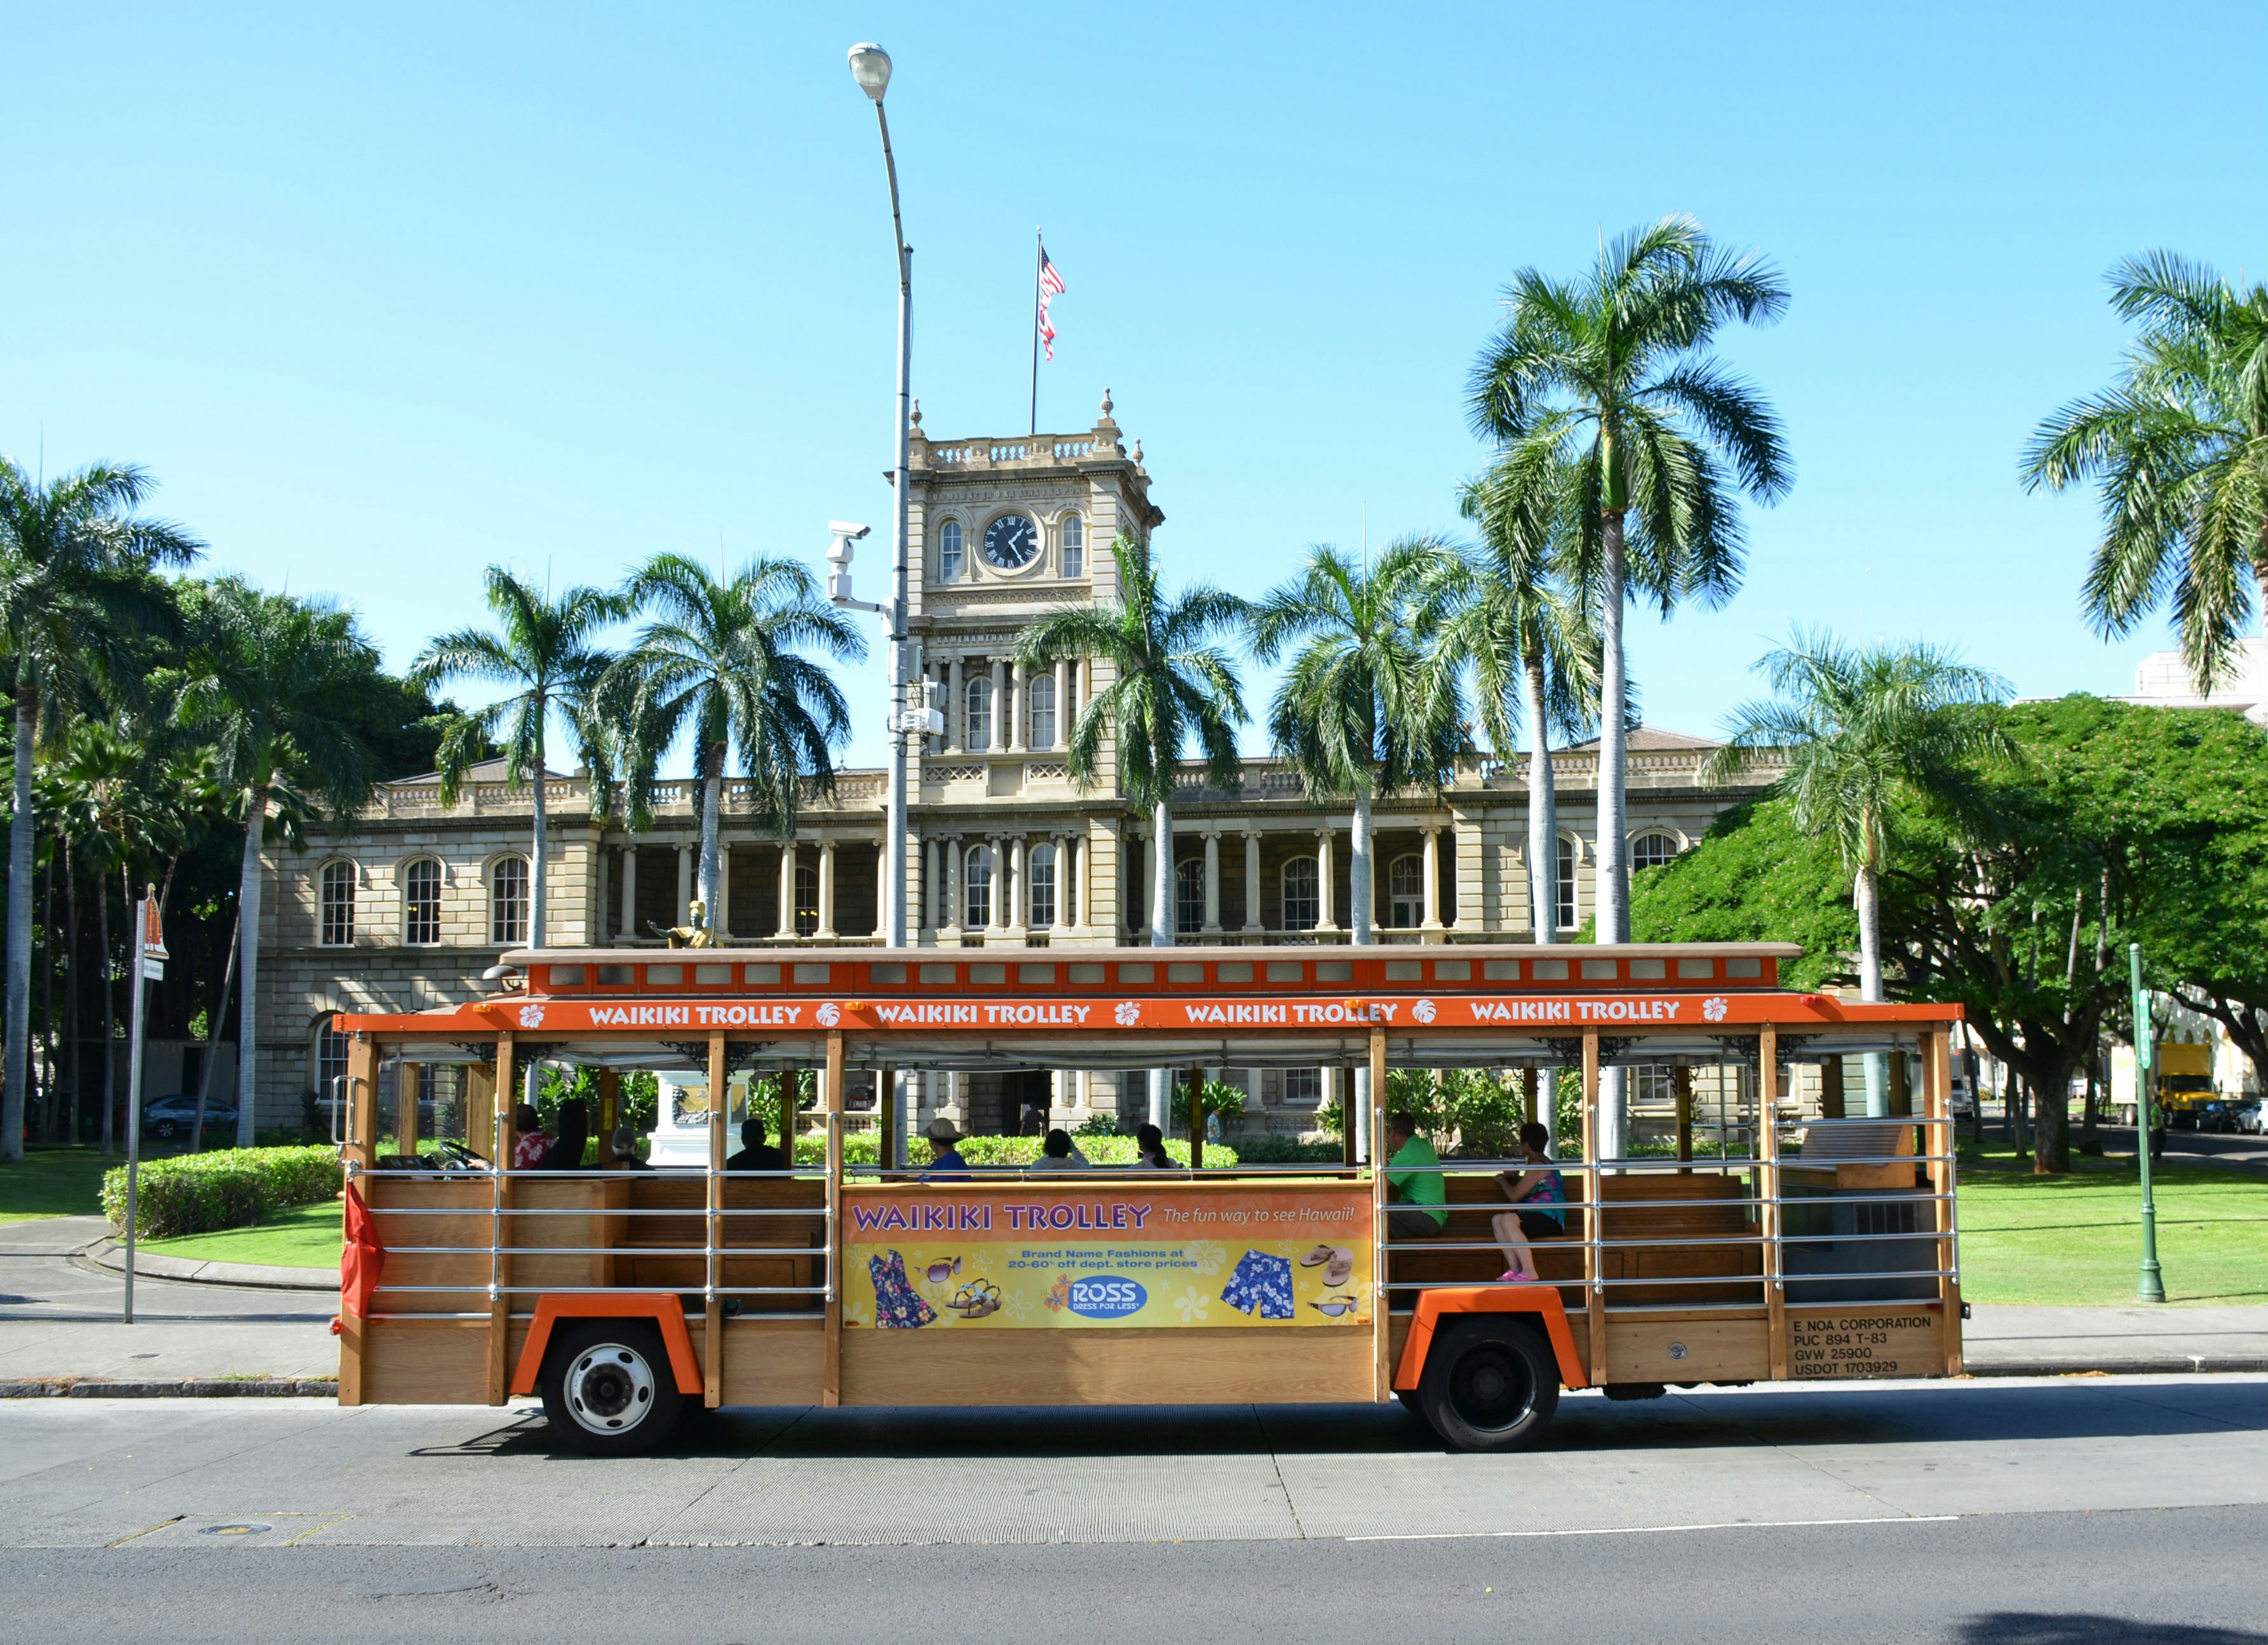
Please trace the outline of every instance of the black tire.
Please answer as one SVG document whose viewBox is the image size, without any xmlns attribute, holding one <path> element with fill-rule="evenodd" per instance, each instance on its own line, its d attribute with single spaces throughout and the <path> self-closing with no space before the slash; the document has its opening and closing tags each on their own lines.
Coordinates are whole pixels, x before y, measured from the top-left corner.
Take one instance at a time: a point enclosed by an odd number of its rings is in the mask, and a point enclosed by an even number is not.
<svg viewBox="0 0 2268 1645">
<path fill-rule="evenodd" d="M 1418 1392 L 1407 1390 L 1394 1390 L 1395 1397 L 1409 1413 L 1423 1421 L 1427 1420 Z"/>
<path fill-rule="evenodd" d="M 1543 1333 L 1528 1320 L 1498 1316 L 1466 1318 L 1437 1334 L 1427 1357 L 1417 1397 L 1425 1417 L 1447 1445 L 1463 1451 L 1509 1451 L 1528 1449 L 1538 1443 L 1553 1421 L 1561 1388 L 1556 1362 Z"/>
<path fill-rule="evenodd" d="M 588 1455 L 621 1456 L 641 1454 L 664 1440 L 677 1425 L 683 1401 L 658 1331 L 650 1322 L 592 1320 L 562 1323 L 547 1351 L 541 1382 L 542 1402 L 555 1446 Z"/>
</svg>

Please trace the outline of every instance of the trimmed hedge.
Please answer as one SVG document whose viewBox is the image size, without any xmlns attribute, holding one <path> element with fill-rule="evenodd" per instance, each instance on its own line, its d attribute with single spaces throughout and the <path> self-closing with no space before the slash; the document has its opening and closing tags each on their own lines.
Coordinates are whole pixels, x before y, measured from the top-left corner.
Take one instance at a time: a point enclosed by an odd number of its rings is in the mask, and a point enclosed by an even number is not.
<svg viewBox="0 0 2268 1645">
<path fill-rule="evenodd" d="M 255 1225 L 275 1211 L 333 1199 L 343 1186 L 343 1170 L 336 1151 L 328 1145 L 227 1149 L 175 1157 L 144 1164 L 140 1169 L 136 1196 L 137 1237 L 162 1237 Z M 113 1226 L 123 1231 L 126 1206 L 126 1172 L 122 1167 L 107 1171 L 102 1182 L 101 1204 Z"/>
<path fill-rule="evenodd" d="M 1043 1138 L 1034 1136 L 977 1136 L 966 1138 L 958 1145 L 962 1157 L 971 1166 L 1026 1166 L 1041 1157 Z M 1133 1166 L 1138 1145 L 1133 1138 L 1087 1135 L 1074 1138 L 1079 1149 L 1094 1166 Z M 847 1164 L 873 1164 L 878 1160 L 878 1136 L 873 1132 L 850 1134 L 844 1140 L 844 1157 Z M 824 1164 L 824 1136 L 808 1134 L 797 1140 L 796 1160 L 800 1166 Z M 1208 1141 L 1205 1149 L 1205 1168 L 1229 1168 L 1240 1163 L 1237 1149 Z M 1189 1145 L 1185 1140 L 1168 1139 L 1166 1145 L 1169 1157 L 1184 1167 L 1189 1164 Z M 924 1142 L 918 1137 L 912 1140 L 911 1162 L 917 1165 L 927 1159 Z"/>
</svg>

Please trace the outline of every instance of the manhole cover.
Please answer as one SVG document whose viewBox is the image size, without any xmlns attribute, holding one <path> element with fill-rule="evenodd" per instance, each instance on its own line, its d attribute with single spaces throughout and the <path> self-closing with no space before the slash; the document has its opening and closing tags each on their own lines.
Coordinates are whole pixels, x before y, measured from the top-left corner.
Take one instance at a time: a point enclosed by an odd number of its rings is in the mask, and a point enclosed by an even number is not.
<svg viewBox="0 0 2268 1645">
<path fill-rule="evenodd" d="M 270 1531 L 275 1528 L 269 1524 L 253 1522 L 234 1522 L 201 1527 L 198 1534 L 215 1537 L 235 1537 L 263 1534 Z"/>
</svg>

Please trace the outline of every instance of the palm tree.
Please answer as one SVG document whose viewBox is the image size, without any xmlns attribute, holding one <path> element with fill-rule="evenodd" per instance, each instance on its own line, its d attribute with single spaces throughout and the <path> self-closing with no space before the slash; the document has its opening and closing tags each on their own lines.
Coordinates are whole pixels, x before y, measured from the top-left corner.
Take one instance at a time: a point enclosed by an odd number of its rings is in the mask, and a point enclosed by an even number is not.
<svg viewBox="0 0 2268 1645">
<path fill-rule="evenodd" d="M 1350 858 L 1352 942 L 1365 945 L 1373 939 L 1372 810 L 1374 799 L 1412 787 L 1437 788 L 1458 752 L 1460 704 L 1454 668 L 1445 666 L 1423 630 L 1429 587 L 1439 579 L 1450 553 L 1438 539 L 1418 536 L 1396 540 L 1373 567 L 1359 566 L 1327 544 L 1313 547 L 1302 573 L 1256 602 L 1249 621 L 1255 655 L 1266 665 L 1297 647 L 1270 703 L 1270 739 L 1314 798 L 1348 798 L 1353 812 Z"/>
<path fill-rule="evenodd" d="M 1113 544 L 1121 584 L 1116 603 L 1064 610 L 1034 623 L 1019 636 L 1018 666 L 1035 673 L 1069 658 L 1094 657 L 1115 675 L 1081 709 L 1071 729 L 1065 763 L 1082 790 L 1102 781 L 1105 743 L 1116 745 L 1118 789 L 1130 802 L 1151 811 L 1155 836 L 1151 932 L 1152 947 L 1170 947 L 1175 940 L 1172 808 L 1182 753 L 1193 741 L 1203 755 L 1206 783 L 1231 794 L 1241 786 L 1241 766 L 1234 731 L 1247 717 L 1234 664 L 1213 640 L 1237 628 L 1247 614 L 1243 601 L 1205 584 L 1191 587 L 1170 600 L 1162 592 L 1146 548 L 1122 532 Z"/>
<path fill-rule="evenodd" d="M 1561 583 L 1557 568 L 1572 560 L 1562 537 L 1568 518 L 1564 475 L 1550 464 L 1539 470 L 1508 460 L 1461 489 L 1461 510 L 1482 529 L 1479 547 L 1450 562 L 1434 595 L 1444 608 L 1427 621 L 1445 662 L 1472 672 L 1480 727 L 1499 756 L 1509 761 L 1524 716 L 1528 745 L 1528 852 L 1533 939 L 1546 945 L 1556 939 L 1557 834 L 1551 738 L 1554 729 L 1571 738 L 1585 735 L 1594 720 L 1598 691 L 1598 637 L 1585 601 Z"/>
<path fill-rule="evenodd" d="M 2088 477 L 2097 480 L 2103 528 L 2083 586 L 2083 608 L 2102 635 L 2124 635 L 2163 599 L 2172 602 L 2185 659 L 2201 693 L 2225 672 L 2268 571 L 2268 283 L 2240 294 L 2209 268 L 2155 251 L 2120 263 L 2109 275 L 2115 310 L 2144 324 L 2113 386 L 2100 394 L 2071 402 L 2041 422 L 2025 451 L 2021 473 L 2027 490 L 2058 490 Z"/>
<path fill-rule="evenodd" d="M 193 633 L 176 710 L 180 725 L 201 735 L 214 750 L 222 782 L 243 803 L 244 831 L 239 893 L 240 1022 L 238 1076 L 238 1145 L 251 1146 L 255 1120 L 261 847 L 269 831 L 271 802 L 282 790 L 290 812 L 319 804 L 335 817 L 351 818 L 368 798 L 374 783 L 373 756 L 357 731 L 357 697 L 378 667 L 379 657 L 350 612 L 291 597 L 265 593 L 230 576 L 196 591 L 188 611 Z"/>
<path fill-rule="evenodd" d="M 600 684 L 599 706 L 623 723 L 630 815 L 636 826 L 646 817 L 660 760 L 681 731 L 691 731 L 703 795 L 699 884 L 708 928 L 714 931 L 719 910 L 719 832 L 723 783 L 732 747 L 737 745 L 762 818 L 784 839 L 793 839 L 803 782 L 810 780 L 823 795 L 833 790 L 833 756 L 850 734 L 847 704 L 826 663 L 804 655 L 800 648 L 814 647 L 838 664 L 864 658 L 865 642 L 848 618 L 826 603 L 808 570 L 793 561 L 758 557 L 723 581 L 688 557 L 661 554 L 634 575 L 622 595 L 622 606 L 657 613 Z"/>
<path fill-rule="evenodd" d="M 599 683 L 613 657 L 590 643 L 593 635 L 625 613 L 622 598 L 589 586 L 571 587 L 554 600 L 499 566 L 487 570 L 484 592 L 502 633 L 464 628 L 432 639 L 411 667 L 409 679 L 422 688 L 459 679 L 504 686 L 512 693 L 478 710 L 450 717 L 438 753 L 443 804 L 453 804 L 468 769 L 499 739 L 504 748 L 507 785 L 515 790 L 534 774 L 528 946 L 540 949 L 547 943 L 547 740 L 552 712 L 560 710 L 572 731 L 595 798 L 610 789 L 608 743 L 593 701 Z"/>
<path fill-rule="evenodd" d="M 35 741 L 55 746 L 87 686 L 115 674 L 135 630 L 168 626 L 173 609 L 151 570 L 192 562 L 202 546 L 180 526 L 135 515 L 153 485 L 139 466 L 96 464 L 45 484 L 0 457 L 0 663 L 10 675 L 15 710 L 13 801 L 9 846 L 4 1071 L 0 1071 L 0 1161 L 20 1161 L 28 1062 L 33 900 L 33 768 Z"/>
<path fill-rule="evenodd" d="M 1668 217 L 1605 246 L 1591 274 L 1570 284 L 1528 268 L 1506 287 L 1507 321 L 1474 367 L 1468 398 L 1473 426 L 1513 461 L 1564 463 L 1572 472 L 1581 562 L 1569 580 L 1596 593 L 1602 645 L 1598 792 L 1598 941 L 1626 942 L 1629 931 L 1624 784 L 1626 678 L 1622 616 L 1633 592 L 1653 599 L 1665 615 L 1688 597 L 1717 606 L 1736 590 L 1742 562 L 1737 493 L 1771 503 L 1788 489 L 1793 474 L 1776 416 L 1757 393 L 1706 351 L 1725 321 L 1768 322 L 1784 312 L 1789 296 L 1778 274 L 1755 254 L 1720 251 L 1690 217 Z"/>
<path fill-rule="evenodd" d="M 1881 875 L 1892 852 L 1900 804 L 1944 792 L 1947 775 L 1962 762 L 1980 757 L 2013 758 L 2014 745 L 2000 730 L 1958 708 L 2005 700 L 2011 688 L 1998 674 L 1959 663 L 1951 653 L 1926 644 L 1852 647 L 1826 634 L 1795 631 L 1789 646 L 1769 652 L 1758 664 L 1776 696 L 1736 709 L 1727 742 L 1704 767 L 1709 780 L 1724 780 L 1771 754 L 1786 765 L 1769 792 L 1788 797 L 1796 829 L 1809 837 L 1831 839 L 1852 880 L 1859 933 L 1860 998 L 1869 1002 L 1883 999 L 1879 897 Z M 1889 1113 L 1881 1066 L 1868 1059 L 1867 1113 L 1879 1117 Z"/>
</svg>

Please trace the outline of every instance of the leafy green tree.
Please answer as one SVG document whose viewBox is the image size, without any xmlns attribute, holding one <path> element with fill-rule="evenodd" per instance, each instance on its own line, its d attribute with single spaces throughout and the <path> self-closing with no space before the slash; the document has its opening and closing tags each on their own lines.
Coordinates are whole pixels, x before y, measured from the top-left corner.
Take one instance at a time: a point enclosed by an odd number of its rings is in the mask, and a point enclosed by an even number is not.
<svg viewBox="0 0 2268 1645">
<path fill-rule="evenodd" d="M 261 854 L 279 790 L 289 811 L 320 810 L 350 820 L 370 797 L 375 776 L 371 752 L 358 730 L 359 699 L 379 671 L 377 653 L 350 612 L 289 596 L 268 594 L 232 576 L 184 591 L 191 640 L 178 692 L 179 723 L 205 740 L 215 753 L 220 779 L 242 809 L 244 826 L 239 885 L 240 1014 L 238 1077 L 238 1144 L 252 1146 L 256 1107 Z"/>
<path fill-rule="evenodd" d="M 1348 799 L 1353 807 L 1350 867 L 1352 943 L 1373 942 L 1373 806 L 1375 800 L 1413 787 L 1437 789 L 1459 750 L 1462 706 L 1455 667 L 1429 640 L 1424 617 L 1452 552 L 1433 537 L 1410 537 L 1391 544 L 1373 568 L 1356 563 L 1328 545 L 1313 547 L 1300 574 L 1261 599 L 1251 610 L 1249 623 L 1255 655 L 1268 665 L 1292 652 L 1285 675 L 1271 700 L 1268 724 L 1271 741 L 1315 799 Z M 1330 887 L 1323 887 L 1327 921 Z"/>
<path fill-rule="evenodd" d="M 1426 617 L 1439 651 L 1451 666 L 1470 670 L 1478 725 L 1499 758 L 1511 762 L 1524 720 L 1528 741 L 1528 868 L 1532 941 L 1550 944 L 1557 935 L 1557 829 L 1551 750 L 1553 731 L 1573 739 L 1587 734 L 1598 704 L 1599 641 L 1583 599 L 1563 584 L 1558 568 L 1574 561 L 1563 535 L 1572 525 L 1567 475 L 1533 450 L 1502 462 L 1461 490 L 1461 510 L 1482 530 L 1478 547 L 1448 560 L 1434 592 L 1443 609 Z"/>
<path fill-rule="evenodd" d="M 2027 488 L 2059 490 L 2088 479 L 2096 481 L 2103 527 L 2083 585 L 2083 609 L 2105 636 L 2125 635 L 2161 603 L 2170 600 L 2185 659 L 2202 692 L 2226 672 L 2268 569 L 2268 283 L 2240 292 L 2210 269 L 2162 251 L 2122 261 L 2109 275 L 2114 309 L 2142 327 L 2112 386 L 2098 394 L 2070 402 L 2041 422 L 2023 454 L 2022 477 Z"/>
<path fill-rule="evenodd" d="M 136 514 L 154 486 L 141 467 L 98 464 L 45 483 L 0 457 L 0 655 L 14 698 L 13 799 L 9 847 L 4 1071 L 0 1071 L 0 1161 L 20 1161 L 29 1061 L 34 815 L 32 797 L 35 741 L 56 745 L 76 706 L 90 686 L 117 678 L 134 630 L 169 626 L 174 614 L 151 569 L 188 564 L 203 547 L 182 527 Z"/>
<path fill-rule="evenodd" d="M 1156 850 L 1152 899 L 1152 945 L 1168 948 L 1175 941 L 1172 809 L 1183 753 L 1193 742 L 1203 754 L 1207 784 L 1224 792 L 1236 792 L 1242 780 L 1234 729 L 1247 718 L 1234 663 L 1214 641 L 1241 626 L 1247 607 L 1234 597 L 1202 584 L 1166 598 L 1146 550 L 1122 533 L 1113 546 L 1121 580 L 1117 601 L 1054 613 L 1022 631 L 1016 648 L 1019 667 L 1039 672 L 1064 660 L 1092 657 L 1111 677 L 1079 712 L 1067 745 L 1067 763 L 1074 782 L 1084 790 L 1103 781 L 1107 754 L 1115 748 L 1119 791 L 1152 815 Z M 1152 1109 L 1161 1108 L 1163 1091 L 1153 1083 Z"/>
<path fill-rule="evenodd" d="M 1857 980 L 1850 962 L 1859 944 L 1850 879 L 1833 841 L 1797 827 L 1792 798 L 1783 796 L 1746 801 L 1719 816 L 1694 849 L 1633 876 L 1632 931 L 1636 941 L 1719 943 L 1785 942 L 1800 944 L 1805 953 L 1780 968 L 1783 987 L 1805 991 Z"/>
<path fill-rule="evenodd" d="M 1565 465 L 1572 472 L 1581 563 L 1568 580 L 1595 593 L 1602 641 L 1596 940 L 1627 941 L 1624 603 L 1634 593 L 1655 600 L 1665 615 L 1687 598 L 1719 606 L 1736 589 L 1742 561 L 1738 494 L 1769 503 L 1785 494 L 1793 477 L 1777 417 L 1757 393 L 1706 351 L 1723 323 L 1776 320 L 1789 301 L 1781 276 L 1756 255 L 1721 251 L 1690 217 L 1668 217 L 1608 244 L 1587 277 L 1569 283 L 1529 267 L 1506 287 L 1507 320 L 1473 369 L 1468 400 L 1474 428 L 1515 463 Z"/>
<path fill-rule="evenodd" d="M 503 687 L 509 693 L 486 707 L 451 717 L 438 749 L 442 804 L 453 804 L 468 772 L 502 736 L 508 786 L 516 789 L 533 777 L 528 947 L 543 948 L 548 937 L 547 737 L 556 711 L 568 725 L 596 797 L 610 788 L 610 743 L 595 701 L 599 683 L 614 658 L 593 641 L 597 634 L 624 613 L 621 597 L 588 586 L 571 587 L 555 599 L 500 567 L 490 566 L 485 576 L 485 597 L 497 621 L 497 631 L 465 628 L 435 637 L 411 667 L 410 679 L 422 687 L 458 679 Z"/>
<path fill-rule="evenodd" d="M 827 664 L 863 659 L 866 643 L 850 620 L 826 602 L 809 572 L 796 562 L 758 556 L 727 578 L 716 576 L 686 556 L 660 554 L 633 575 L 622 596 L 626 609 L 652 613 L 630 650 L 608 670 L 599 688 L 598 709 L 622 723 L 630 818 L 641 825 L 651 804 L 661 758 L 682 733 L 691 736 L 703 797 L 699 885 L 709 929 L 715 929 L 719 907 L 719 834 L 724 781 L 735 745 L 760 817 L 784 839 L 793 838 L 804 782 L 832 794 L 835 753 L 850 736 L 848 705 Z"/>
</svg>

